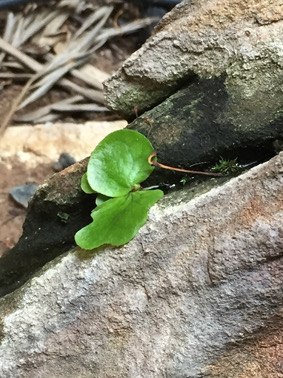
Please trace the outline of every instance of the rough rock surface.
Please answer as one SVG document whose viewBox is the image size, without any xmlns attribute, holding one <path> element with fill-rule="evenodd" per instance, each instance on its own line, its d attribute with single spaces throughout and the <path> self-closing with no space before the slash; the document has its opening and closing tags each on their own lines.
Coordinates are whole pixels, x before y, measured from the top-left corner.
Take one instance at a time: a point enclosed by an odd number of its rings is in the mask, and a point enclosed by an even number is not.
<svg viewBox="0 0 283 378">
<path fill-rule="evenodd" d="M 173 93 L 181 85 L 189 85 L 197 77 L 206 79 L 226 75 L 225 85 L 227 90 L 238 105 L 249 107 L 255 102 L 268 105 L 275 115 L 283 96 L 279 89 L 282 85 L 283 57 L 283 44 L 282 40 L 283 26 L 283 2 L 276 0 L 253 0 L 246 2 L 239 0 L 184 0 L 165 16 L 156 29 L 153 36 L 136 52 L 124 62 L 120 69 L 106 83 L 106 98 L 110 107 L 129 118 L 134 117 L 134 107 L 138 106 L 140 112 L 151 108 Z"/>
<path fill-rule="evenodd" d="M 68 252 L 62 257 L 46 265 L 40 273 L 21 288 L 0 300 L 1 325 L 0 377 L 96 377 L 101 378 L 200 377 L 250 378 L 282 376 L 283 310 L 283 152 L 280 155 L 219 187 L 188 202 L 185 193 L 176 192 L 165 197 L 150 211 L 150 219 L 131 242 L 120 248 L 105 248 L 87 253 L 77 249 Z"/>
<path fill-rule="evenodd" d="M 148 136 L 157 152 L 158 160 L 168 165 L 190 169 L 190 165 L 206 162 L 214 165 L 221 156 L 226 159 L 233 159 L 237 158 L 239 163 L 244 164 L 252 162 L 261 162 L 274 155 L 273 145 L 275 140 L 283 140 L 283 91 L 277 104 L 279 110 L 275 115 L 269 106 L 261 106 L 262 96 L 255 95 L 256 102 L 248 104 L 243 101 L 235 103 L 235 98 L 228 93 L 224 76 L 219 77 L 207 80 L 198 80 L 189 86 L 178 91 L 158 105 L 130 123 L 129 128 L 136 130 Z M 283 85 L 283 70 L 281 80 Z M 278 90 L 282 91 L 279 84 Z"/>
<path fill-rule="evenodd" d="M 21 285 L 30 275 L 40 268 L 47 262 L 64 252 L 74 245 L 74 234 L 82 227 L 88 224 L 91 221 L 90 214 L 94 206 L 95 198 L 91 195 L 87 195 L 82 191 L 80 185 L 81 177 L 86 170 L 88 158 L 52 176 L 48 181 L 41 185 L 30 202 L 28 207 L 27 216 L 23 228 L 23 233 L 15 247 L 5 253 L 0 260 L 0 296 L 5 295 Z"/>
</svg>

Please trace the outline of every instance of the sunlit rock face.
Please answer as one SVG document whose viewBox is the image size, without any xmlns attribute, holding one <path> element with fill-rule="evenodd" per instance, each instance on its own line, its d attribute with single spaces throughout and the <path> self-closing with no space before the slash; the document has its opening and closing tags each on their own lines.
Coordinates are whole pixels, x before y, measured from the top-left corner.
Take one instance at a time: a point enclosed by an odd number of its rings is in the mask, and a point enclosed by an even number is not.
<svg viewBox="0 0 283 378">
<path fill-rule="evenodd" d="M 261 104 L 274 102 L 272 94 L 277 93 L 275 104 L 280 97 L 282 106 L 282 93 L 278 90 L 279 86 L 273 85 L 278 81 L 282 83 L 282 57 L 283 43 L 281 38 L 283 30 L 283 4 L 276 0 L 255 0 L 247 2 L 243 5 L 242 0 L 202 0 L 196 1 L 184 0 L 165 16 L 153 32 L 153 36 L 137 51 L 125 61 L 119 70 L 105 83 L 106 97 L 109 106 L 130 119 L 134 117 L 135 106 L 139 108 L 140 114 L 156 105 L 175 92 L 178 87 L 188 86 L 198 78 L 204 79 L 215 78 L 221 75 L 226 76 L 225 86 L 227 90 L 237 103 L 243 101 L 242 107 L 249 106 L 257 100 Z"/>
<path fill-rule="evenodd" d="M 166 196 L 150 211 L 149 220 L 130 243 L 120 248 L 109 247 L 87 252 L 74 248 L 48 264 L 23 286 L 1 300 L 0 306 L 1 324 L 0 375 L 4 377 L 24 376 L 29 377 L 164 377 L 233 377 L 280 376 L 282 369 L 282 328 L 283 272 L 282 258 L 283 228 L 283 153 L 220 186 L 194 198 L 189 188 Z"/>
</svg>

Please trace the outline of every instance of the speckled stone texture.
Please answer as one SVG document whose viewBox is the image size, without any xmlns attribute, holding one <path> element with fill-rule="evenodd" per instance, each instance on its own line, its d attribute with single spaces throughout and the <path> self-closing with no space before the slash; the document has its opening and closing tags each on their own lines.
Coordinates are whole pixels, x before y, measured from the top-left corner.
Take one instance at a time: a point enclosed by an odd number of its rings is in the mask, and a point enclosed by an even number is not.
<svg viewBox="0 0 283 378">
<path fill-rule="evenodd" d="M 35 377 L 160 378 L 211 377 L 236 378 L 281 377 L 283 373 L 282 359 L 283 330 L 283 152 L 280 155 L 219 187 L 188 201 L 186 190 L 165 196 L 150 212 L 149 220 L 132 241 L 121 248 L 101 248 L 97 251 L 85 252 L 78 249 L 71 250 L 48 264 L 36 276 L 15 292 L 1 299 L 0 306 L 1 329 L 0 377 Z"/>
<path fill-rule="evenodd" d="M 143 46 L 124 62 L 121 68 L 105 83 L 106 98 L 110 107 L 119 112 L 129 119 L 134 118 L 134 108 L 138 106 L 140 114 L 158 104 L 173 93 L 181 86 L 189 86 L 197 77 L 202 79 L 215 78 L 221 75 L 227 75 L 226 84 L 227 90 L 235 100 L 236 105 L 240 104 L 249 106 L 252 101 L 261 100 L 261 104 L 268 104 L 276 115 L 276 105 L 280 100 L 282 106 L 282 92 L 277 91 L 280 86 L 274 83 L 282 80 L 283 60 L 283 44 L 282 40 L 283 28 L 283 2 L 276 0 L 252 0 L 244 2 L 240 0 L 184 0 L 165 16 L 155 30 L 153 35 Z M 278 95 L 272 97 L 274 90 Z"/>
</svg>

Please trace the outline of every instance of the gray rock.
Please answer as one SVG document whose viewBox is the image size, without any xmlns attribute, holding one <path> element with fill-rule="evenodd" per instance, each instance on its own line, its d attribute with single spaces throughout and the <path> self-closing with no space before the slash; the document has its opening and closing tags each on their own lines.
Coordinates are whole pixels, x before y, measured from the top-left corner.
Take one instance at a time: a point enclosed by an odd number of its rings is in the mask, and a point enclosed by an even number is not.
<svg viewBox="0 0 283 378">
<path fill-rule="evenodd" d="M 144 134 L 150 139 L 157 153 L 159 162 L 170 166 L 188 169 L 197 164 L 200 170 L 206 170 L 217 163 L 221 157 L 227 160 L 237 159 L 239 164 L 260 163 L 274 155 L 274 150 L 278 151 L 278 141 L 283 140 L 283 93 L 281 89 L 283 85 L 283 43 L 282 39 L 283 27 L 283 4 L 273 1 L 262 0 L 249 2 L 243 7 L 242 0 L 194 1 L 185 0 L 166 15 L 156 29 L 153 36 L 135 53 L 130 57 L 105 85 L 106 98 L 110 106 L 132 121 L 128 127 Z M 135 110 L 140 116 L 133 121 Z M 163 172 L 160 181 L 167 179 Z M 198 165 L 202 162 L 206 163 L 202 166 Z"/>
<path fill-rule="evenodd" d="M 176 192 L 167 196 L 151 209 L 149 220 L 132 241 L 121 248 L 102 248 L 97 251 L 87 252 L 75 249 L 49 263 L 32 279 L 21 288 L 0 300 L 1 334 L 0 359 L 0 377 L 119 377 L 123 378 L 194 377 L 278 377 L 282 375 L 283 275 L 283 152 L 280 155 L 219 187 L 188 202 L 185 192 Z"/>
<path fill-rule="evenodd" d="M 225 85 L 231 97 L 231 112 L 238 112 L 240 119 L 242 109 L 248 108 L 256 101 L 262 105 L 256 111 L 268 108 L 274 115 L 282 108 L 283 96 L 279 89 L 282 85 L 283 55 L 283 44 L 282 40 L 283 26 L 283 5 L 281 1 L 275 0 L 266 0 L 250 1 L 243 4 L 242 0 L 226 0 L 216 1 L 201 0 L 195 1 L 185 0 L 165 16 L 155 30 L 154 34 L 141 48 L 125 61 L 121 68 L 105 83 L 106 97 L 109 106 L 129 119 L 134 118 L 134 107 L 138 106 L 140 114 L 158 104 L 173 93 L 181 86 L 189 86 L 197 77 L 202 79 L 215 78 L 221 75 L 226 75 Z"/>
<path fill-rule="evenodd" d="M 10 191 L 10 193 L 13 199 L 19 204 L 26 208 L 28 207 L 28 203 L 35 193 L 39 185 L 32 183 L 29 184 L 27 184 L 19 186 L 13 187 Z"/>
<path fill-rule="evenodd" d="M 58 172 L 76 163 L 76 160 L 68 153 L 64 152 L 60 154 L 59 158 L 53 165 L 53 169 Z"/>
</svg>

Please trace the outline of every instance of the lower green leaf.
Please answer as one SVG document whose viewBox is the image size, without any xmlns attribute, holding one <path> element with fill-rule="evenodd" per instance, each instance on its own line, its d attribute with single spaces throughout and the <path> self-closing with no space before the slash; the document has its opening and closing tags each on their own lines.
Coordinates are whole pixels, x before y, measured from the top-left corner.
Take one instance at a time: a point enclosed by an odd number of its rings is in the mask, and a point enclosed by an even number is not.
<svg viewBox="0 0 283 378">
<path fill-rule="evenodd" d="M 146 222 L 149 208 L 154 204 L 163 196 L 163 192 L 160 190 L 154 190 L 152 191 L 143 191 L 131 192 L 123 196 L 109 199 L 98 206 L 91 214 L 93 222 L 80 230 L 76 233 L 75 238 L 76 243 L 83 249 L 93 249 L 105 244 L 110 244 L 116 246 L 122 245 L 130 241 L 136 234 L 141 226 Z"/>
<path fill-rule="evenodd" d="M 86 173 L 82 176 L 81 181 L 81 187 L 83 191 L 87 194 L 91 194 L 96 192 L 90 187 L 90 186 L 88 182 L 87 175 L 87 173 Z"/>
<path fill-rule="evenodd" d="M 96 206 L 102 205 L 101 204 L 106 201 L 110 198 L 112 198 L 99 193 L 97 196 L 96 201 L 95 200 Z"/>
</svg>

